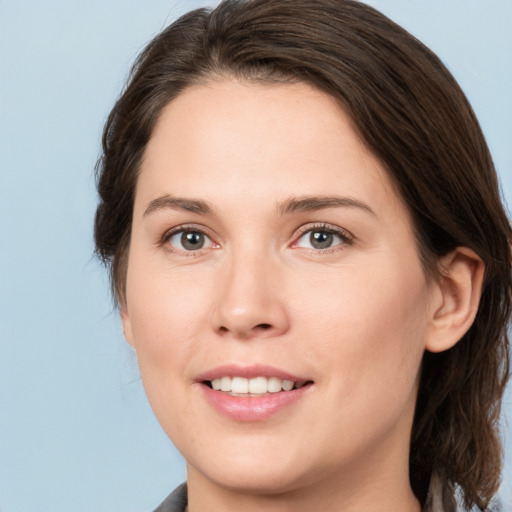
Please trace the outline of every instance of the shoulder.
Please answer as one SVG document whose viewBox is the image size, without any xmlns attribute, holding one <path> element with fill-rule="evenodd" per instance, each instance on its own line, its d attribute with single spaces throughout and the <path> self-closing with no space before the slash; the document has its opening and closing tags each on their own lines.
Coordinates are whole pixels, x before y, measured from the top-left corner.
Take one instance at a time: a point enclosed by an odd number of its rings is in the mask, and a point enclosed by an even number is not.
<svg viewBox="0 0 512 512">
<path fill-rule="evenodd" d="M 157 508 L 154 512 L 185 512 L 187 505 L 187 487 L 186 482 L 176 488 Z"/>
<path fill-rule="evenodd" d="M 426 502 L 422 512 L 456 512 L 457 508 L 455 498 L 453 492 L 453 487 L 445 485 L 440 476 L 434 473 L 431 477 L 429 490 Z"/>
</svg>

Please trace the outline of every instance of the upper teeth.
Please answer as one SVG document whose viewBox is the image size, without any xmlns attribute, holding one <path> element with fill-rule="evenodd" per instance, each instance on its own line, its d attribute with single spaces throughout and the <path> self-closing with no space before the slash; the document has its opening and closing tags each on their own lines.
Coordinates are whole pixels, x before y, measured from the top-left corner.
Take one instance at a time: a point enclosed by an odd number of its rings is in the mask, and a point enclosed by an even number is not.
<svg viewBox="0 0 512 512">
<path fill-rule="evenodd" d="M 244 394 L 263 394 L 268 392 L 273 393 L 280 392 L 281 390 L 288 391 L 292 390 L 294 386 L 299 387 L 301 386 L 290 380 L 283 380 L 276 377 L 272 377 L 268 378 L 264 377 L 257 377 L 249 379 L 241 377 L 233 377 L 225 376 L 225 377 L 213 379 L 211 383 L 213 389 L 228 392 Z"/>
</svg>

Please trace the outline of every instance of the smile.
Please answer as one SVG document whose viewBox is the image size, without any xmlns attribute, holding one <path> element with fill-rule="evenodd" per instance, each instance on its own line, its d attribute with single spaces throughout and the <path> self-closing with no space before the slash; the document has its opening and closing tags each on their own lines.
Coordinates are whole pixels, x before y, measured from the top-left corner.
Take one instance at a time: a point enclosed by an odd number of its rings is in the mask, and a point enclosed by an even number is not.
<svg viewBox="0 0 512 512">
<path fill-rule="evenodd" d="M 277 377 L 268 377 L 260 376 L 252 378 L 223 376 L 206 382 L 213 390 L 227 393 L 231 396 L 241 396 L 254 397 L 263 396 L 274 393 L 286 392 L 303 387 L 307 381 L 299 381 L 297 382 Z"/>
<path fill-rule="evenodd" d="M 253 422 L 264 421 L 283 411 L 293 411 L 294 404 L 301 403 L 314 387 L 314 382 L 310 379 L 291 374 L 275 367 L 263 365 L 244 366 L 234 365 L 228 365 L 211 370 L 196 377 L 195 381 L 199 386 L 206 401 L 215 411 L 225 418 L 239 422 Z"/>
</svg>

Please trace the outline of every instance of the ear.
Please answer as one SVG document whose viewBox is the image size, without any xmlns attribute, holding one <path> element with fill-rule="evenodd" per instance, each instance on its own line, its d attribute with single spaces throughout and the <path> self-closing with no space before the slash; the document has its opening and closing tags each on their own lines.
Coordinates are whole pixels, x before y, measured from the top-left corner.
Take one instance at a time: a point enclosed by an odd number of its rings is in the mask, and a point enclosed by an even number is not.
<svg viewBox="0 0 512 512">
<path fill-rule="evenodd" d="M 459 247 L 441 259 L 439 263 L 441 275 L 438 281 L 433 284 L 433 292 L 431 296 L 431 308 L 430 325 L 425 348 L 432 352 L 440 352 L 450 349 L 461 339 L 471 326 L 477 314 L 483 283 L 485 267 L 480 257 L 471 249 L 464 247 Z"/>
<path fill-rule="evenodd" d="M 133 348 L 134 346 L 132 331 L 130 318 L 128 313 L 126 305 L 122 305 L 120 313 L 123 329 L 123 333 L 126 340 Z"/>
</svg>

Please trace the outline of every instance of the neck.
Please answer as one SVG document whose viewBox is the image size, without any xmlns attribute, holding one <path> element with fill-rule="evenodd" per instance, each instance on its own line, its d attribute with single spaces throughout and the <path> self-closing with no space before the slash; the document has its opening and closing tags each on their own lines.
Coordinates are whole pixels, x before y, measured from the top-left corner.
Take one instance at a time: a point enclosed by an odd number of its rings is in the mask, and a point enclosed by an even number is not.
<svg viewBox="0 0 512 512">
<path fill-rule="evenodd" d="M 413 493 L 409 483 L 408 470 L 401 474 L 391 470 L 384 473 L 375 471 L 363 473 L 359 468 L 352 467 L 350 474 L 334 473 L 328 479 L 312 478 L 308 485 L 300 484 L 283 491 L 276 491 L 264 489 L 252 489 L 234 488 L 220 485 L 197 472 L 191 467 L 188 471 L 188 485 L 189 505 L 188 512 L 228 512 L 235 511 L 254 512 L 264 510 L 268 512 L 309 512 L 313 510 L 321 510 L 325 512 L 375 512 L 420 512 L 421 506 Z"/>
</svg>

